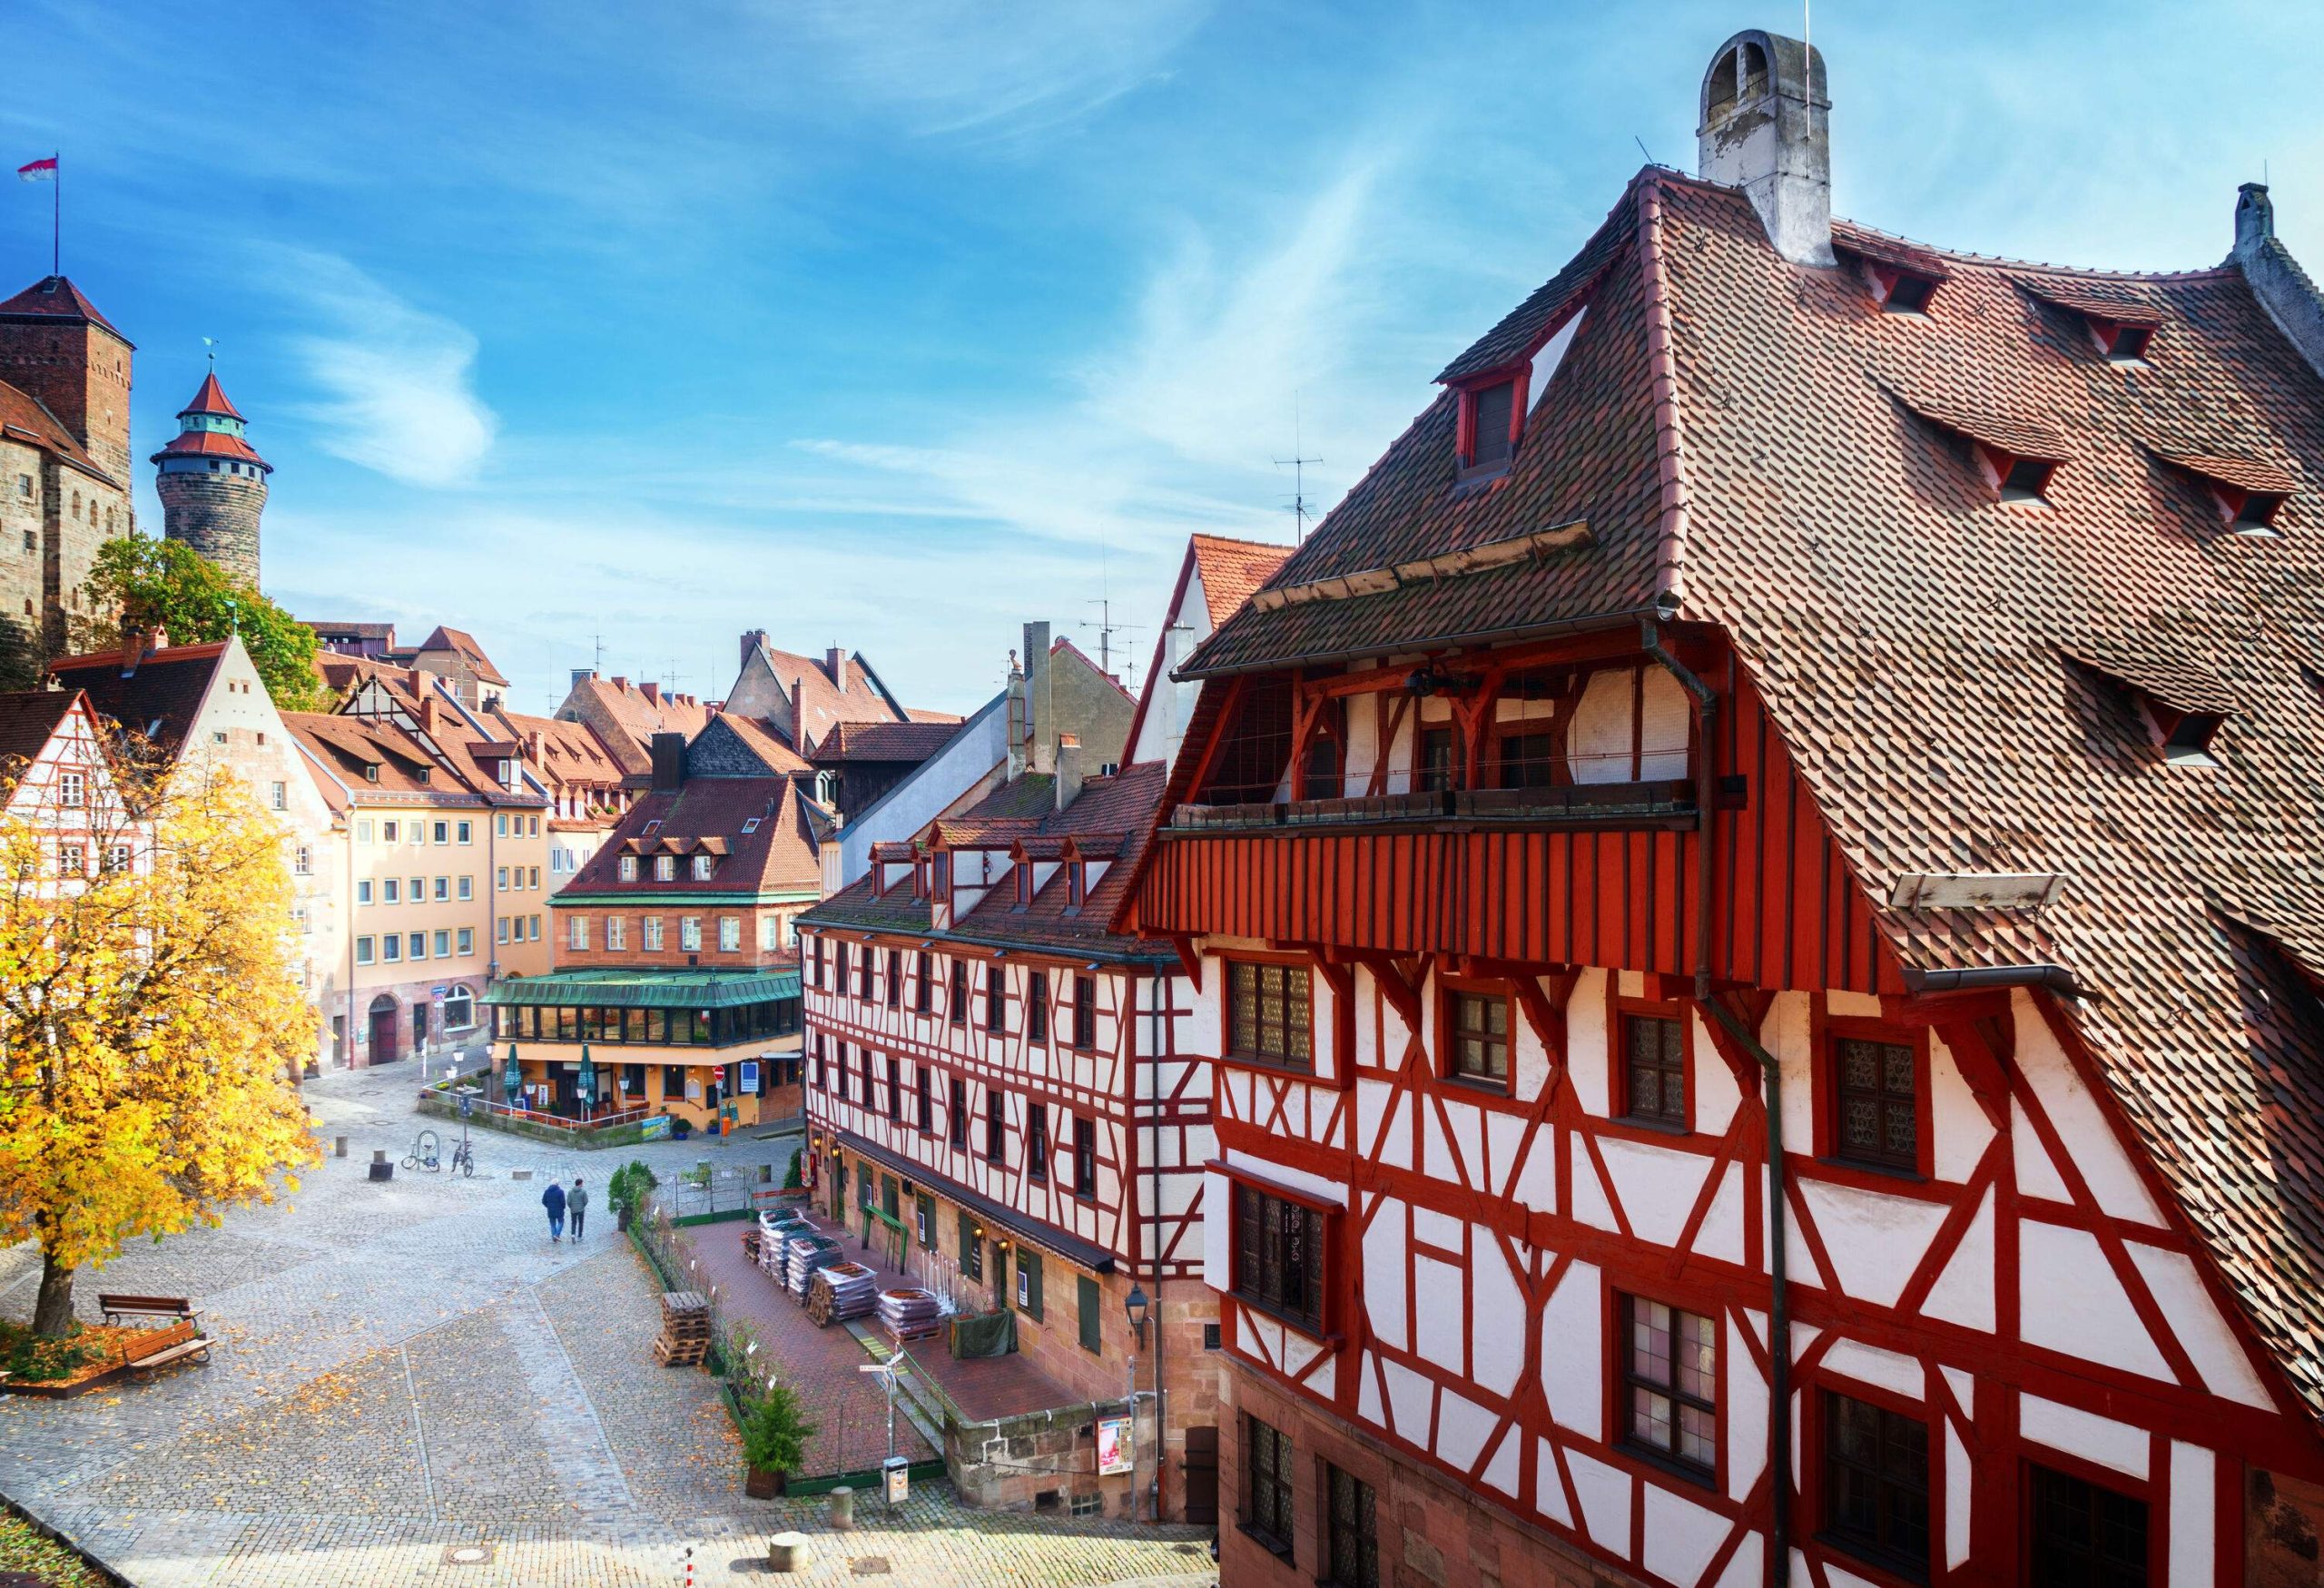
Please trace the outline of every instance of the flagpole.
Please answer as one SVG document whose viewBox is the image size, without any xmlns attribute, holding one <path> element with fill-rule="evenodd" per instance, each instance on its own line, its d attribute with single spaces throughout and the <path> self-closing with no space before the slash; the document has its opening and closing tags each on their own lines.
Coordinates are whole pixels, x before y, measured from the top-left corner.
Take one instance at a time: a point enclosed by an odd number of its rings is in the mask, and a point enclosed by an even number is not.
<svg viewBox="0 0 2324 1588">
<path fill-rule="evenodd" d="M 53 152 L 52 159 L 55 163 L 53 188 L 52 276 L 61 277 L 61 150 Z"/>
</svg>

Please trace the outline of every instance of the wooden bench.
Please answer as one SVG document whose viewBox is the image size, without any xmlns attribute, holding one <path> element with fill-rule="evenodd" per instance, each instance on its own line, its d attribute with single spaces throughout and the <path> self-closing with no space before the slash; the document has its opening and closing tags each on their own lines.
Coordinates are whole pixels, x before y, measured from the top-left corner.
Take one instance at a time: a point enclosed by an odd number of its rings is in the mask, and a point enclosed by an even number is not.
<svg viewBox="0 0 2324 1588">
<path fill-rule="evenodd" d="M 196 1316 L 190 1301 L 183 1297 L 170 1297 L 100 1292 L 98 1301 L 105 1323 L 115 1324 L 124 1317 L 143 1317 L 192 1320 Z"/>
<path fill-rule="evenodd" d="M 141 1373 L 159 1368 L 178 1361 L 190 1358 L 206 1365 L 211 1343 L 207 1336 L 197 1335 L 146 1355 L 129 1356 L 124 1365 Z"/>
</svg>

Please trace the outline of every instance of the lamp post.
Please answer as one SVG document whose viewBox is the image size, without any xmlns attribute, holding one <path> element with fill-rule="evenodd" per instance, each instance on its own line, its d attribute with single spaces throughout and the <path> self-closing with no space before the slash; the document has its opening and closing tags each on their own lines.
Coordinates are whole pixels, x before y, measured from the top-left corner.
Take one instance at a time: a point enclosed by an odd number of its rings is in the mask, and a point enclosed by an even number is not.
<svg viewBox="0 0 2324 1588">
<path fill-rule="evenodd" d="M 1128 1408 L 1130 1440 L 1131 1519 L 1135 1521 L 1138 1493 L 1137 1454 L 1140 1443 L 1136 1425 L 1137 1353 L 1144 1349 L 1149 1301 L 1142 1288 L 1134 1278 L 1131 1289 L 1125 1299 L 1125 1310 L 1132 1331 L 1134 1345 L 1128 1364 Z M 1158 1456 L 1159 1430 L 1157 1426 L 1157 1460 Z"/>
</svg>

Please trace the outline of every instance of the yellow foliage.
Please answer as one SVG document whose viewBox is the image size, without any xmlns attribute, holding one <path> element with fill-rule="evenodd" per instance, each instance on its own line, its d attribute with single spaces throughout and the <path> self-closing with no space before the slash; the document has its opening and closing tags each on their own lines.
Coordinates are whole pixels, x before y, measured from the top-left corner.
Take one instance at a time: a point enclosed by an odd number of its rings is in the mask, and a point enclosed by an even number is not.
<svg viewBox="0 0 2324 1588">
<path fill-rule="evenodd" d="M 291 889 L 279 829 L 229 775 L 143 778 L 124 763 L 115 772 L 128 802 L 92 799 L 89 854 L 105 856 L 125 844 L 132 861 L 80 879 L 60 875 L 57 839 L 38 813 L 0 812 L 0 1241 L 38 1238 L 51 1276 L 108 1260 L 131 1238 L 161 1236 L 215 1218 L 218 1208 L 296 1188 L 281 1171 L 320 1158 L 293 1079 L 312 1044 L 313 1016 L 300 991 L 293 952 Z"/>
</svg>

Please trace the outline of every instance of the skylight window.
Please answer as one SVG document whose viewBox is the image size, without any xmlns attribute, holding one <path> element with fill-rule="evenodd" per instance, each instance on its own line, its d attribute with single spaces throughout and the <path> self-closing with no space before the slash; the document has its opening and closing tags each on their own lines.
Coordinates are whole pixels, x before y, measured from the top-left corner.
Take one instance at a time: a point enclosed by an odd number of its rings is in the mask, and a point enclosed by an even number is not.
<svg viewBox="0 0 2324 1588">
<path fill-rule="evenodd" d="M 754 833 L 760 825 L 761 818 L 753 818 L 745 821 L 741 830 L 743 834 L 747 835 Z"/>
</svg>

